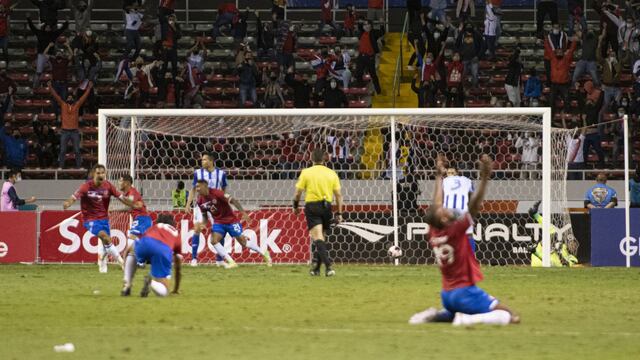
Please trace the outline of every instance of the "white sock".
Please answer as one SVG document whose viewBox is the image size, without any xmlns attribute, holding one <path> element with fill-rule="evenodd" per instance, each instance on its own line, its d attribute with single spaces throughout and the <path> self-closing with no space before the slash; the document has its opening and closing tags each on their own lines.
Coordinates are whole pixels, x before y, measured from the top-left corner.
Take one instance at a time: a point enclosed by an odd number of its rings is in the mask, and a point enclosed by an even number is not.
<svg viewBox="0 0 640 360">
<path fill-rule="evenodd" d="M 496 325 L 508 325 L 511 319 L 511 314 L 504 310 L 495 310 L 490 312 L 486 313 L 470 315 L 468 314 L 462 314 L 462 323 L 465 325 L 483 324 Z"/>
<path fill-rule="evenodd" d="M 98 261 L 104 257 L 105 253 L 105 247 L 103 246 L 98 246 Z"/>
<path fill-rule="evenodd" d="M 166 297 L 168 294 L 168 290 L 165 286 L 165 285 L 161 283 L 154 280 L 152 280 L 150 284 L 150 286 L 153 292 L 158 296 L 162 297 Z"/>
<path fill-rule="evenodd" d="M 109 244 L 104 246 L 107 253 L 111 255 L 114 259 L 116 259 L 120 258 L 120 254 L 116 248 L 113 244 Z"/>
<path fill-rule="evenodd" d="M 262 254 L 262 252 L 258 245 L 257 246 L 257 241 L 247 241 L 245 247 L 250 249 L 258 253 Z"/>
<path fill-rule="evenodd" d="M 233 260 L 226 251 L 224 247 L 219 243 L 217 243 L 213 245 L 213 246 L 217 254 L 219 255 L 229 262 L 233 262 Z"/>
<path fill-rule="evenodd" d="M 126 286 L 131 286 L 132 280 L 137 268 L 136 263 L 136 259 L 133 253 L 131 251 L 127 256 L 125 261 L 124 274 L 124 281 Z"/>
</svg>

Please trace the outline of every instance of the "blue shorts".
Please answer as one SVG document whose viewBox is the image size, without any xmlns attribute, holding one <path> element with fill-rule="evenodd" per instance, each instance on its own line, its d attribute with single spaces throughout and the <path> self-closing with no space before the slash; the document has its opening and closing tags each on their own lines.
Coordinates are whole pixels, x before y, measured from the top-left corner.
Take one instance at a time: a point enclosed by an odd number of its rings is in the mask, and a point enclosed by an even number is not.
<svg viewBox="0 0 640 360">
<path fill-rule="evenodd" d="M 137 241 L 135 247 L 135 253 L 138 263 L 145 263 L 149 262 L 151 265 L 150 273 L 153 278 L 169 278 L 171 275 L 171 270 L 173 258 L 173 251 L 169 246 L 158 240 L 148 237 L 143 237 Z"/>
<path fill-rule="evenodd" d="M 221 234 L 223 238 L 228 234 L 232 237 L 237 237 L 241 235 L 243 230 L 241 223 L 227 224 L 221 224 L 215 223 L 212 228 L 212 232 L 216 233 Z"/>
<path fill-rule="evenodd" d="M 457 312 L 468 314 L 473 314 L 486 313 L 492 311 L 498 303 L 498 300 L 488 294 L 480 288 L 474 285 L 447 291 L 442 291 L 441 294 L 442 301 L 444 308 L 453 314 Z"/>
<path fill-rule="evenodd" d="M 95 236 L 99 236 L 97 235 L 102 231 L 104 231 L 108 236 L 112 236 L 110 234 L 110 225 L 109 220 L 105 219 L 101 219 L 103 220 L 96 220 L 84 222 L 84 226 L 86 230 L 87 230 Z"/>
<path fill-rule="evenodd" d="M 137 216 L 134 220 L 129 231 L 127 232 L 131 235 L 138 237 L 142 236 L 153 224 L 152 220 L 150 216 Z"/>
</svg>

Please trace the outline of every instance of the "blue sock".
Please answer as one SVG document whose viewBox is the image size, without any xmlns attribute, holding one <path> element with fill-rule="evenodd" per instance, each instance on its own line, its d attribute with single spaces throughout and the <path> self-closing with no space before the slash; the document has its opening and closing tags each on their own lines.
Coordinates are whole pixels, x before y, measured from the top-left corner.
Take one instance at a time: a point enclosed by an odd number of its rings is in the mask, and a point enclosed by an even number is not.
<svg viewBox="0 0 640 360">
<path fill-rule="evenodd" d="M 223 261 L 226 260 L 222 257 L 218 255 L 216 255 L 216 261 Z M 224 246 L 224 244 L 225 240 L 224 237 L 219 241 L 220 245 Z"/>
<path fill-rule="evenodd" d="M 192 238 L 192 259 L 196 259 L 197 260 L 198 251 L 200 236 L 200 234 L 194 234 Z"/>
<path fill-rule="evenodd" d="M 452 322 L 454 317 L 453 313 L 445 309 L 441 309 L 436 315 L 432 321 L 435 322 Z"/>
</svg>

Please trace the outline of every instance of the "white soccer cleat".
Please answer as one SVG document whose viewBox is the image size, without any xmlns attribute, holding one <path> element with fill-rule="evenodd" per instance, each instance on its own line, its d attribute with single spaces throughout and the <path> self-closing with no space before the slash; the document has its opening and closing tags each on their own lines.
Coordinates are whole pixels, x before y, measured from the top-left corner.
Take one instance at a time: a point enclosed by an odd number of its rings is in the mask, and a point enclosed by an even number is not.
<svg viewBox="0 0 640 360">
<path fill-rule="evenodd" d="M 197 259 L 192 259 L 190 263 L 191 268 L 192 267 L 196 267 L 198 266 L 198 262 Z"/>
<path fill-rule="evenodd" d="M 437 314 L 438 310 L 435 308 L 431 307 L 423 311 L 415 314 L 411 316 L 409 320 L 409 324 L 414 325 L 416 325 L 430 322 L 434 319 Z"/>
<path fill-rule="evenodd" d="M 237 263 L 233 261 L 234 262 L 224 263 L 224 268 L 227 269 L 233 269 L 238 267 L 238 265 Z"/>
<path fill-rule="evenodd" d="M 456 313 L 453 320 L 452 325 L 457 327 L 462 326 L 468 326 L 471 325 L 466 322 L 466 316 L 468 315 L 461 313 Z"/>
<path fill-rule="evenodd" d="M 216 266 L 219 267 L 225 267 L 226 269 L 226 263 L 223 261 L 216 261 Z"/>
<path fill-rule="evenodd" d="M 263 258 L 265 262 L 267 267 L 272 267 L 273 263 L 270 255 L 267 250 L 263 255 Z"/>
</svg>

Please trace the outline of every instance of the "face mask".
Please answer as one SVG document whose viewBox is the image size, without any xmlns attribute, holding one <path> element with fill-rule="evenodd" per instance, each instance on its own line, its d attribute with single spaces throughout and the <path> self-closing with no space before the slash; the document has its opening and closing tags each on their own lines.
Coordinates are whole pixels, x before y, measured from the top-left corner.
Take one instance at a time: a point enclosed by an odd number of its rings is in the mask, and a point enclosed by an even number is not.
<svg viewBox="0 0 640 360">
<path fill-rule="evenodd" d="M 559 29 L 553 29 L 553 34 L 558 35 L 560 31 Z"/>
<path fill-rule="evenodd" d="M 426 60 L 426 64 L 431 64 L 432 63 L 432 59 L 431 58 L 427 58 Z"/>
<path fill-rule="evenodd" d="M 537 101 L 532 101 L 532 105 L 533 107 L 537 107 L 539 106 L 539 102 Z"/>
<path fill-rule="evenodd" d="M 626 114 L 623 112 L 618 112 L 618 116 L 621 117 L 622 117 Z"/>
<path fill-rule="evenodd" d="M 371 26 L 370 25 L 366 25 L 362 28 L 364 28 L 365 32 L 369 32 L 371 30 Z"/>
<path fill-rule="evenodd" d="M 437 32 L 433 34 L 434 39 L 436 40 L 440 37 L 440 33 Z"/>
<path fill-rule="evenodd" d="M 19 182 L 23 181 L 22 180 L 21 176 L 17 176 L 19 177 L 16 177 L 16 183 Z"/>
<path fill-rule="evenodd" d="M 453 56 L 453 61 L 456 62 L 460 60 L 461 59 L 457 56 L 455 56 L 454 58 Z"/>
<path fill-rule="evenodd" d="M 332 89 L 335 89 L 337 85 L 335 82 L 331 82 L 330 85 Z"/>
<path fill-rule="evenodd" d="M 626 101 L 622 101 L 621 104 L 624 108 L 625 107 L 628 105 L 628 102 Z"/>
</svg>

